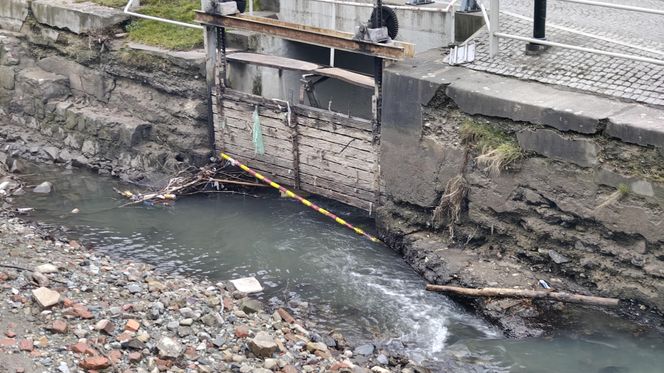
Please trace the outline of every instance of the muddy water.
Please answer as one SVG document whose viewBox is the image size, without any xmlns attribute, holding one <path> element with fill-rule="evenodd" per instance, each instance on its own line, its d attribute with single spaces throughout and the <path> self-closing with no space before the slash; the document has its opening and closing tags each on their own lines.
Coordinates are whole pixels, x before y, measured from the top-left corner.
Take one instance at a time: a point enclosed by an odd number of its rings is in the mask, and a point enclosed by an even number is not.
<svg viewBox="0 0 664 373">
<path fill-rule="evenodd" d="M 463 310 L 442 295 L 423 291 L 425 282 L 396 254 L 384 246 L 371 243 L 298 204 L 268 192 L 255 196 L 219 194 L 185 198 L 168 208 L 147 207 L 117 208 L 123 201 L 117 199 L 112 188 L 129 189 L 118 181 L 78 171 L 42 168 L 26 178 L 35 184 L 45 180 L 53 181 L 55 192 L 46 196 L 28 192 L 17 200 L 19 207 L 35 207 L 32 218 L 50 224 L 63 226 L 110 255 L 147 261 L 168 272 L 173 271 L 222 280 L 255 275 L 267 289 L 259 297 L 273 305 L 288 304 L 299 314 L 313 319 L 324 327 L 340 330 L 354 343 L 373 342 L 389 344 L 390 348 L 401 349 L 413 359 L 437 367 L 464 366 L 463 371 L 568 372 L 662 372 L 664 365 L 664 343 L 654 336 L 642 335 L 637 338 L 594 316 L 580 322 L 580 326 L 553 338 L 513 341 L 502 339 L 499 332 L 481 320 Z M 319 202 L 361 226 L 368 227 L 372 224 L 360 211 L 352 211 L 348 207 L 326 201 Z M 79 214 L 69 213 L 74 208 L 81 209 Z"/>
</svg>

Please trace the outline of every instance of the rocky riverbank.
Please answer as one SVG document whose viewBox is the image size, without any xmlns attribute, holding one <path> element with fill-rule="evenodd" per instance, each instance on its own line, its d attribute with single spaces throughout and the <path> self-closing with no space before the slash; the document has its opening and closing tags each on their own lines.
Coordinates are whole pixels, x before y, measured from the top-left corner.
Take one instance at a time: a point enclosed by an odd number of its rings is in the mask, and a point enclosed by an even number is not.
<svg viewBox="0 0 664 373">
<path fill-rule="evenodd" d="M 146 264 L 108 257 L 81 243 L 60 237 L 59 233 L 49 232 L 5 214 L 0 229 L 0 285 L 3 300 L 0 310 L 0 372 L 30 372 L 45 371 L 64 372 L 87 371 L 146 372 L 168 371 L 177 372 L 218 372 L 225 371 L 248 372 L 325 372 L 330 371 L 351 372 L 422 371 L 407 361 L 383 355 L 371 345 L 350 347 L 340 334 L 317 331 L 306 321 L 294 320 L 286 309 L 271 310 L 253 298 L 237 291 L 230 283 L 213 283 L 204 279 L 161 273 Z"/>
<path fill-rule="evenodd" d="M 542 288 L 538 280 L 543 280 L 547 285 L 556 290 L 585 295 L 594 295 L 593 290 L 583 285 L 583 278 L 577 279 L 566 276 L 564 264 L 570 260 L 555 250 L 540 250 L 539 254 L 546 256 L 552 266 L 543 266 L 522 253 L 514 253 L 499 242 L 492 242 L 482 245 L 471 243 L 451 242 L 427 228 L 428 215 L 416 209 L 388 207 L 377 210 L 377 222 L 381 239 L 404 256 L 405 260 L 421 275 L 432 284 L 461 286 L 471 288 L 494 287 L 537 290 Z M 664 317 L 659 311 L 639 302 L 622 298 L 619 308 L 611 309 L 542 300 L 495 298 L 475 298 L 450 295 L 457 301 L 500 328 L 506 337 L 518 339 L 551 335 L 562 329 L 573 330 L 587 327 L 583 323 L 584 319 L 599 317 L 611 319 L 613 327 L 638 335 L 649 329 L 664 335 Z M 391 213 L 399 210 L 399 214 Z"/>
</svg>

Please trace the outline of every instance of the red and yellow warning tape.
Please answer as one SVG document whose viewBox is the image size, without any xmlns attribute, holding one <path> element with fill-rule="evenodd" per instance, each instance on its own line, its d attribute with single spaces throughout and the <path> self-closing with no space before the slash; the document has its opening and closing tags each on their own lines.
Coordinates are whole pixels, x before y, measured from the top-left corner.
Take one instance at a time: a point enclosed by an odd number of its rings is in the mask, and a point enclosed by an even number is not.
<svg viewBox="0 0 664 373">
<path fill-rule="evenodd" d="M 306 206 L 334 220 L 338 223 L 369 239 L 374 242 L 380 242 L 379 239 L 354 226 L 332 213 L 320 207 L 306 199 L 285 188 L 259 173 L 255 171 L 226 154 L 224 153 L 220 153 L 221 157 L 226 160 L 239 167 L 244 171 L 250 174 L 259 180 L 273 187 L 289 197 L 296 199 Z"/>
</svg>

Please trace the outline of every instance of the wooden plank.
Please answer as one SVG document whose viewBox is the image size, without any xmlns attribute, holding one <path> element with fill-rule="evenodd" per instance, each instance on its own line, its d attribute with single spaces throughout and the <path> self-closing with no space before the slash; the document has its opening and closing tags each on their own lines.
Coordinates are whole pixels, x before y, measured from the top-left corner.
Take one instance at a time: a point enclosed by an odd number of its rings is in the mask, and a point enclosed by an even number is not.
<svg viewBox="0 0 664 373">
<path fill-rule="evenodd" d="M 347 70 L 339 68 L 333 67 L 327 67 L 325 68 L 318 68 L 313 72 L 319 75 L 334 78 L 346 82 L 350 84 L 367 88 L 373 89 L 375 85 L 375 81 L 372 77 Z"/>
<path fill-rule="evenodd" d="M 320 120 L 342 126 L 355 128 L 363 131 L 372 132 L 371 120 L 355 117 L 350 117 L 347 115 L 309 106 L 294 104 L 291 107 L 292 112 L 300 116 Z M 281 114 L 281 118 L 285 118 L 286 103 L 282 101 L 276 101 L 267 99 L 261 96 L 254 95 L 247 93 L 229 89 L 225 89 L 224 102 L 231 102 L 235 105 L 237 109 L 243 111 L 248 110 L 252 112 L 255 105 L 259 105 L 266 110 L 270 110 L 268 116 L 275 117 Z"/>
<path fill-rule="evenodd" d="M 309 137 L 313 139 L 325 139 L 342 147 L 349 147 L 374 154 L 375 150 L 368 133 L 346 128 L 337 128 L 337 132 L 332 132 L 322 129 L 316 128 L 314 121 L 309 118 L 296 117 L 299 126 L 300 138 L 305 137 Z M 281 119 L 265 118 L 260 110 L 261 114 L 261 124 L 264 134 L 268 134 L 274 137 L 290 140 L 290 130 Z M 247 115 L 237 110 L 231 110 L 234 104 L 225 105 L 227 120 L 227 124 L 237 128 L 246 128 L 248 131 L 254 125 Z"/>
<path fill-rule="evenodd" d="M 376 154 L 362 151 L 352 148 L 330 143 L 322 139 L 315 139 L 305 136 L 299 136 L 299 148 L 302 154 L 308 157 L 305 162 L 312 165 L 323 164 L 323 161 L 316 163 L 312 163 L 312 159 L 318 158 L 327 162 L 335 163 L 340 166 L 373 174 L 376 160 Z M 273 129 L 266 127 L 263 130 L 264 145 L 266 153 L 273 155 L 278 155 L 288 159 L 293 157 L 284 157 L 288 152 L 292 152 L 292 141 L 289 134 L 279 133 L 277 137 L 274 137 Z M 241 124 L 235 123 L 233 118 L 229 118 L 227 122 L 227 131 L 224 132 L 224 141 L 243 146 L 253 149 L 253 144 L 250 132 Z"/>
<path fill-rule="evenodd" d="M 346 33 L 333 30 L 260 17 L 256 17 L 244 14 L 227 16 L 196 11 L 195 20 L 202 24 L 257 32 L 272 36 L 294 41 L 331 48 L 339 49 L 386 59 L 399 60 L 414 56 L 414 44 L 394 41 L 384 44 L 353 40 L 353 33 Z"/>
<path fill-rule="evenodd" d="M 242 63 L 251 64 L 273 68 L 300 71 L 310 73 L 320 68 L 321 66 L 313 63 L 284 57 L 244 52 L 239 52 L 226 55 L 229 61 Z"/>
<path fill-rule="evenodd" d="M 308 174 L 313 176 L 327 179 L 335 182 L 341 184 L 371 192 L 375 192 L 374 179 L 374 175 L 366 171 L 348 167 L 332 162 L 321 161 L 319 155 L 301 154 L 299 167 L 301 174 Z M 287 169 L 292 169 L 292 153 L 290 150 L 265 144 L 265 154 L 261 155 L 255 154 L 251 140 L 232 138 L 226 138 L 225 147 L 228 151 L 232 151 L 234 154 L 254 160 L 262 160 Z"/>
<path fill-rule="evenodd" d="M 328 198 L 334 199 L 339 201 L 368 211 L 375 205 L 374 197 L 375 193 L 337 183 L 329 180 L 323 177 L 311 175 L 306 173 L 300 173 L 302 190 Z M 233 153 L 233 150 L 242 152 L 252 150 L 239 148 L 237 149 L 224 149 L 239 160 L 258 172 L 287 187 L 292 186 L 294 181 L 292 177 L 293 173 L 289 173 L 290 168 L 283 167 L 270 162 L 268 163 L 249 155 L 237 153 Z"/>
</svg>

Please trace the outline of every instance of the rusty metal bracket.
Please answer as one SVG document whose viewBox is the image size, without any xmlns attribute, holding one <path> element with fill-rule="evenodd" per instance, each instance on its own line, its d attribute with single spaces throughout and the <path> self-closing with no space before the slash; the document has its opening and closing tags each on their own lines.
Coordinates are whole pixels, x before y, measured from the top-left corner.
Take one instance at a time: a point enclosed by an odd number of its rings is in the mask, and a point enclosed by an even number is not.
<svg viewBox="0 0 664 373">
<path fill-rule="evenodd" d="M 375 43 L 363 41 L 353 40 L 353 34 L 334 30 L 321 28 L 242 14 L 232 16 L 207 13 L 200 11 L 196 11 L 195 20 L 205 25 L 224 27 L 257 32 L 289 40 L 348 51 L 391 60 L 401 60 L 414 56 L 414 44 L 393 41 L 389 43 Z"/>
</svg>

